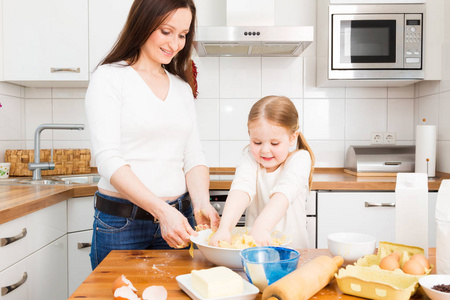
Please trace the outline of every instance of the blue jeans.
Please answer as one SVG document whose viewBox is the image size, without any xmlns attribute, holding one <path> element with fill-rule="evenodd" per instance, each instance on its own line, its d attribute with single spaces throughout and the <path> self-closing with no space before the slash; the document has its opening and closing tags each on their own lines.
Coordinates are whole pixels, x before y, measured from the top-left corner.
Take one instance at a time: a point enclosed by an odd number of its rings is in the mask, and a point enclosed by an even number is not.
<svg viewBox="0 0 450 300">
<path fill-rule="evenodd" d="M 95 269 L 100 262 L 108 255 L 111 250 L 131 250 L 154 249 L 172 249 L 162 237 L 161 233 L 160 224 L 149 220 L 144 220 L 134 219 L 136 212 L 134 208 L 131 218 L 126 218 L 110 215 L 100 211 L 96 207 L 94 217 L 92 243 L 90 256 L 92 269 Z M 194 219 L 192 205 L 189 208 L 181 212 L 188 220 L 191 226 L 194 227 Z M 125 203 L 131 203 L 130 201 L 120 198 L 112 197 L 95 192 L 108 200 Z M 179 198 L 167 203 L 173 204 L 178 203 L 181 208 L 181 200 L 186 196 L 184 195 Z"/>
</svg>

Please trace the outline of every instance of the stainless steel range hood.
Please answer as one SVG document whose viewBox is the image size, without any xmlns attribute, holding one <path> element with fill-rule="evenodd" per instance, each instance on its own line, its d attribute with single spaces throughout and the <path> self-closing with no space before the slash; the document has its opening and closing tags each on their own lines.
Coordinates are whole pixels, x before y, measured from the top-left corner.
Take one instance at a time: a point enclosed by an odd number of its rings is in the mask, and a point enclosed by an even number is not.
<svg viewBox="0 0 450 300">
<path fill-rule="evenodd" d="M 270 26 L 218 26 L 216 27 L 199 27 L 197 30 L 197 37 L 194 45 L 199 56 L 299 56 L 313 40 L 313 26 L 284 27 Z"/>
<path fill-rule="evenodd" d="M 227 7 L 226 12 L 227 26 L 198 26 L 194 45 L 199 56 L 238 56 L 242 57 L 253 56 L 298 56 L 313 42 L 314 36 L 314 30 L 313 26 L 275 26 L 274 14 L 275 8 L 275 0 L 227 0 Z"/>
</svg>

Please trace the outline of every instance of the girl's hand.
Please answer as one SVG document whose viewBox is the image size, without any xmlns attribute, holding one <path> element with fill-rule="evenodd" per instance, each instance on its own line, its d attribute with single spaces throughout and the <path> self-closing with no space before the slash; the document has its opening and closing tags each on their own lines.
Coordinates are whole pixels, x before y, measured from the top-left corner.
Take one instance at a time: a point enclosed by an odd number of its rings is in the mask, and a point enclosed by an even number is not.
<svg viewBox="0 0 450 300">
<path fill-rule="evenodd" d="M 219 241 L 223 240 L 230 243 L 231 241 L 231 232 L 225 229 L 223 229 L 219 228 L 210 239 L 209 244 L 212 246 L 218 247 L 219 245 Z"/>
<path fill-rule="evenodd" d="M 187 219 L 184 215 L 172 206 L 167 205 L 167 207 L 163 210 L 162 215 L 159 220 L 160 221 L 161 231 L 162 238 L 168 243 L 170 247 L 177 248 L 184 248 L 188 246 L 190 242 L 190 235 L 198 235 L 193 228 L 192 228 Z"/>
<path fill-rule="evenodd" d="M 194 215 L 197 225 L 200 230 L 202 230 L 210 228 L 214 231 L 216 231 L 219 226 L 220 221 L 220 217 L 219 215 L 212 205 L 208 202 L 208 203 L 201 204 L 201 206 L 196 207 L 194 210 Z"/>
<path fill-rule="evenodd" d="M 264 229 L 261 229 L 257 227 L 253 227 L 250 231 L 250 233 L 249 233 L 253 238 L 255 242 L 258 246 L 268 246 L 273 245 L 273 240 L 270 232 Z"/>
</svg>

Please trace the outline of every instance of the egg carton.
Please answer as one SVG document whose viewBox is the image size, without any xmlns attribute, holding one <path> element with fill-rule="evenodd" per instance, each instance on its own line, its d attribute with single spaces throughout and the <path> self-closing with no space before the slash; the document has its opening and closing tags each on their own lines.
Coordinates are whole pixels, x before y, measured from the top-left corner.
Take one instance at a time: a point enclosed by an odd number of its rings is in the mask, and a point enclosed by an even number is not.
<svg viewBox="0 0 450 300">
<path fill-rule="evenodd" d="M 360 297 L 372 299 L 394 299 L 399 300 L 408 299 L 417 291 L 419 278 L 430 273 L 433 266 L 426 270 L 425 275 L 412 275 L 404 273 L 400 268 L 393 271 L 383 270 L 378 266 L 382 258 L 394 252 L 401 253 L 400 263 L 401 267 L 413 254 L 425 254 L 422 248 L 386 242 L 380 242 L 377 254 L 367 255 L 360 259 L 353 265 L 349 265 L 345 268 L 341 268 L 335 276 L 339 287 L 343 293 Z"/>
</svg>

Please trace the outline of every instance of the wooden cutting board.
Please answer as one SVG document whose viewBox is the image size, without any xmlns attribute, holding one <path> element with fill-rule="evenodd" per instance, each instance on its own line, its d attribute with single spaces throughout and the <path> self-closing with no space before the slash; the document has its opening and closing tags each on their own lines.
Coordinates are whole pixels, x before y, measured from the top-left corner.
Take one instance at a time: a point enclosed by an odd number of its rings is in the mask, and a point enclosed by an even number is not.
<svg viewBox="0 0 450 300">
<path fill-rule="evenodd" d="M 397 176 L 397 172 L 390 172 L 392 173 L 384 172 L 357 172 L 346 169 L 343 169 L 345 173 L 355 176 L 366 177 L 395 177 Z"/>
</svg>

